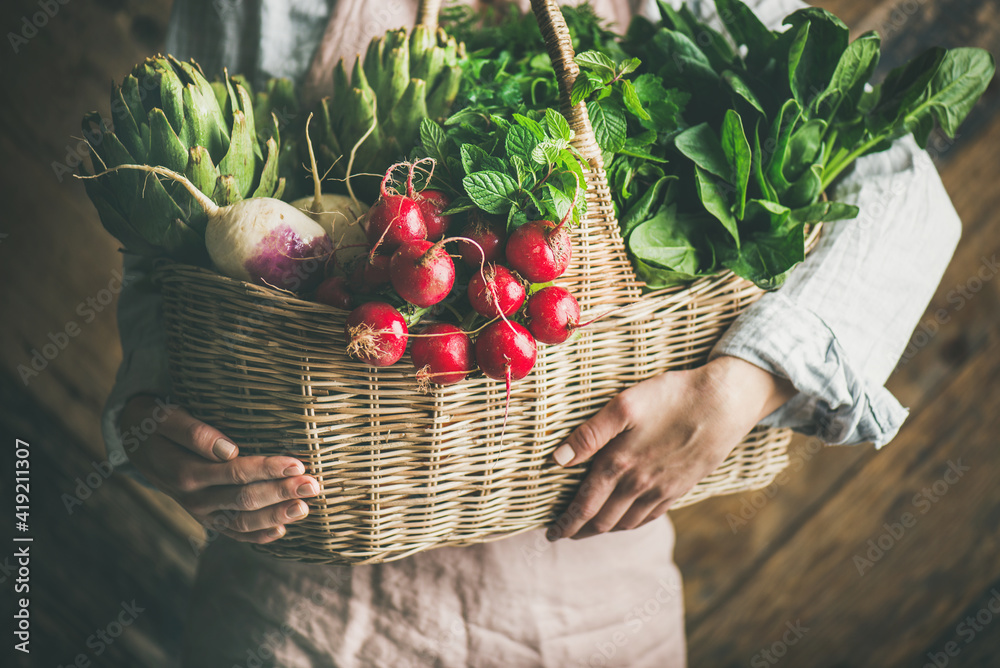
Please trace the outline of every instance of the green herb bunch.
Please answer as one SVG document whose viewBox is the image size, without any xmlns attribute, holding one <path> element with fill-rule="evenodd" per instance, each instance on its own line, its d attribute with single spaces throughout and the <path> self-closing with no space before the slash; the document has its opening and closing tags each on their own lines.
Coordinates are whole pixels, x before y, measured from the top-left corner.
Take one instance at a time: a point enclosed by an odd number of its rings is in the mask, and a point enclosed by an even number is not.
<svg viewBox="0 0 1000 668">
<path fill-rule="evenodd" d="M 652 287 L 668 286 L 727 268 L 767 289 L 779 287 L 791 269 L 804 259 L 805 224 L 856 217 L 857 207 L 821 199 L 833 182 L 861 156 L 888 148 L 893 141 L 912 132 L 918 144 L 924 147 L 936 123 L 950 138 L 985 90 L 996 68 L 989 53 L 978 48 L 932 49 L 890 73 L 880 85 L 869 85 L 879 59 L 880 39 L 871 31 L 850 42 L 848 27 L 830 12 L 811 7 L 786 16 L 782 32 L 768 30 L 741 0 L 715 0 L 720 15 L 728 17 L 726 36 L 702 22 L 685 6 L 678 10 L 660 1 L 661 21 L 634 20 L 620 45 L 627 57 L 618 61 L 604 52 L 581 52 L 576 59 L 583 72 L 573 89 L 574 100 L 586 100 L 599 145 L 603 149 L 624 235 L 640 276 Z"/>
<path fill-rule="evenodd" d="M 427 118 L 420 127 L 421 143 L 416 152 L 417 156 L 433 158 L 436 164 L 432 186 L 444 190 L 455 198 L 445 213 L 458 214 L 481 211 L 489 216 L 505 218 L 509 230 L 532 220 L 544 219 L 558 221 L 568 214 L 574 224 L 586 210 L 584 164 L 570 146 L 573 133 L 564 117 L 552 109 L 526 114 L 513 113 L 511 119 L 467 108 L 446 121 L 444 127 Z"/>
</svg>

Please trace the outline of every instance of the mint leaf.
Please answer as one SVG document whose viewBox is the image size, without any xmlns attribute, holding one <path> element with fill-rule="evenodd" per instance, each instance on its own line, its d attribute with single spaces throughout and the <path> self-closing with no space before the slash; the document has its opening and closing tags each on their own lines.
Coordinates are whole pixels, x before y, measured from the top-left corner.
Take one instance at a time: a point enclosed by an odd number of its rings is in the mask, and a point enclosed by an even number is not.
<svg viewBox="0 0 1000 668">
<path fill-rule="evenodd" d="M 561 139 L 567 141 L 573 138 L 573 133 L 567 121 L 560 113 L 552 109 L 546 109 L 545 116 L 546 123 L 550 136 L 554 139 Z"/>
<path fill-rule="evenodd" d="M 627 125 L 623 109 L 610 99 L 600 101 L 593 101 L 587 104 L 588 111 L 599 147 L 606 152 L 617 152 L 625 145 Z"/>
<path fill-rule="evenodd" d="M 533 161 L 542 165 L 550 165 L 556 162 L 559 158 L 560 152 L 569 146 L 565 140 L 552 140 L 539 143 L 532 152 L 531 156 Z"/>
<path fill-rule="evenodd" d="M 626 108 L 636 116 L 644 120 L 651 120 L 651 116 L 644 108 L 636 90 L 631 81 L 627 80 L 621 80 L 621 91 Z"/>
<path fill-rule="evenodd" d="M 508 158 L 514 167 L 518 183 L 521 188 L 525 188 L 525 185 L 528 180 L 531 173 L 526 161 L 519 155 L 513 155 Z"/>
<path fill-rule="evenodd" d="M 546 140 L 546 135 L 543 127 L 539 122 L 518 113 L 514 113 L 513 118 L 518 125 L 527 129 L 540 141 Z"/>
<path fill-rule="evenodd" d="M 432 158 L 439 163 L 443 163 L 444 158 L 447 154 L 447 139 L 444 131 L 439 124 L 429 118 L 425 118 L 421 121 L 420 130 L 421 142 L 428 156 Z"/>
<path fill-rule="evenodd" d="M 575 106 L 587 98 L 595 91 L 599 89 L 605 85 L 601 79 L 592 73 L 581 71 L 574 83 L 571 93 L 571 105 Z"/>
<path fill-rule="evenodd" d="M 518 157 L 524 160 L 530 160 L 532 153 L 539 142 L 529 130 L 521 126 L 515 126 L 510 128 L 505 140 L 505 147 L 508 159 Z"/>
<path fill-rule="evenodd" d="M 476 204 L 468 196 L 460 196 L 455 199 L 452 202 L 447 208 L 442 211 L 441 215 L 450 215 L 464 212 L 476 208 Z"/>
<path fill-rule="evenodd" d="M 606 55 L 597 51 L 590 50 L 577 54 L 575 58 L 576 63 L 582 68 L 590 69 L 602 77 L 604 84 L 608 83 L 615 77 L 615 63 Z"/>
<path fill-rule="evenodd" d="M 485 150 L 474 144 L 463 144 L 460 149 L 462 164 L 464 170 L 466 174 L 471 174 L 480 170 L 484 160 L 489 157 Z"/>
<path fill-rule="evenodd" d="M 493 171 L 482 171 L 469 174 L 463 178 L 463 186 L 468 196 L 480 209 L 492 214 L 506 214 L 513 203 L 513 196 L 518 190 L 518 185 L 511 177 L 504 173 Z"/>
<path fill-rule="evenodd" d="M 616 72 L 616 76 L 619 77 L 632 73 L 641 65 L 641 61 L 637 58 L 630 58 L 623 61 L 618 65 Z"/>
</svg>

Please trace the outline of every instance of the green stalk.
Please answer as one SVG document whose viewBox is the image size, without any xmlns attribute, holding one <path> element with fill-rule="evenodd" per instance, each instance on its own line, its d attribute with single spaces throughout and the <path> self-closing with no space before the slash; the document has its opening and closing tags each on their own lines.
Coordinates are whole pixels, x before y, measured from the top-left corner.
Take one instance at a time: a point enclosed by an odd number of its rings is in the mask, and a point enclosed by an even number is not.
<svg viewBox="0 0 1000 668">
<path fill-rule="evenodd" d="M 843 154 L 844 149 L 842 147 L 838 153 L 837 158 L 831 160 L 824 168 L 822 180 L 822 189 L 826 190 L 833 181 L 849 166 L 871 148 L 888 137 L 885 135 L 880 135 L 866 142 L 842 158 L 838 157 Z"/>
</svg>

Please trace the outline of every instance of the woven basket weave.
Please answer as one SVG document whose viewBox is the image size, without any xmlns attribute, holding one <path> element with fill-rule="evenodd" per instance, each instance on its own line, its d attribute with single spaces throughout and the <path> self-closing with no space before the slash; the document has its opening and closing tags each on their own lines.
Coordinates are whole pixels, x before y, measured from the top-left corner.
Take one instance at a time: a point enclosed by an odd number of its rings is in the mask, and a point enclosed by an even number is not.
<svg viewBox="0 0 1000 668">
<path fill-rule="evenodd" d="M 551 454 L 560 441 L 623 388 L 664 371 L 697 366 L 736 316 L 763 293 L 752 284 L 727 272 L 688 285 L 644 294 L 624 251 L 601 158 L 584 104 L 562 109 L 575 133 L 573 144 L 589 163 L 586 218 L 573 235 L 573 264 L 559 282 L 572 290 L 586 316 L 621 309 L 581 331 L 579 338 L 558 346 L 541 346 L 533 373 L 513 385 L 509 419 L 504 427 L 505 384 L 481 377 L 421 393 L 408 360 L 379 370 L 346 357 L 343 335 L 346 312 L 189 266 L 164 262 L 157 271 L 162 288 L 171 372 L 176 395 L 199 418 L 218 427 L 248 452 L 289 455 L 301 459 L 321 484 L 322 494 L 311 500 L 308 518 L 288 525 L 287 537 L 260 548 L 277 556 L 322 563 L 359 564 L 396 560 L 429 548 L 489 541 L 537 528 L 555 519 L 573 496 L 586 468 L 562 469 L 551 462 Z M 764 487 L 787 465 L 788 430 L 757 429 L 710 475 L 673 506 L 680 508 L 711 496 Z M 532 1 L 565 101 L 577 72 L 565 24 L 555 2 Z M 427 25 L 436 21 L 437 3 L 424 3 L 420 16 Z"/>
</svg>

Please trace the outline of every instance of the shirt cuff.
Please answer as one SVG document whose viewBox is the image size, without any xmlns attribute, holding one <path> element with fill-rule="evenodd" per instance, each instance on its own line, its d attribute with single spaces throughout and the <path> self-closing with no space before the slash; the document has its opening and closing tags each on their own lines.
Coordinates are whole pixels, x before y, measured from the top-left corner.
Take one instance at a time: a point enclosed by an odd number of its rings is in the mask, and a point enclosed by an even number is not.
<svg viewBox="0 0 1000 668">
<path fill-rule="evenodd" d="M 767 294 L 746 310 L 713 348 L 710 359 L 725 355 L 740 358 L 776 375 L 789 379 L 799 393 L 760 423 L 765 426 L 788 427 L 804 434 L 817 437 L 830 444 L 856 444 L 871 441 L 877 448 L 889 442 L 899 430 L 909 412 L 882 386 L 872 387 L 852 365 L 836 336 L 817 314 L 785 298 L 780 291 Z"/>
<path fill-rule="evenodd" d="M 158 425 L 152 425 L 148 430 L 144 424 L 126 434 L 121 433 L 119 421 L 124 405 L 136 395 L 147 394 L 168 399 L 165 404 L 169 409 L 169 396 L 172 391 L 166 355 L 161 344 L 129 350 L 119 368 L 114 386 L 105 404 L 102 416 L 102 430 L 109 462 L 115 471 L 125 474 L 146 486 L 152 486 L 129 460 L 128 455 L 133 452 L 154 432 Z"/>
</svg>

